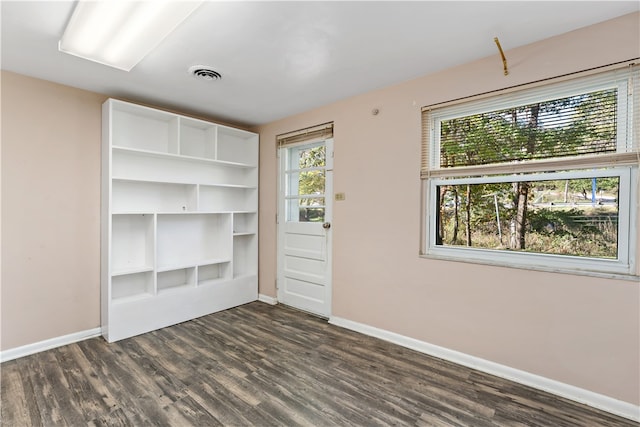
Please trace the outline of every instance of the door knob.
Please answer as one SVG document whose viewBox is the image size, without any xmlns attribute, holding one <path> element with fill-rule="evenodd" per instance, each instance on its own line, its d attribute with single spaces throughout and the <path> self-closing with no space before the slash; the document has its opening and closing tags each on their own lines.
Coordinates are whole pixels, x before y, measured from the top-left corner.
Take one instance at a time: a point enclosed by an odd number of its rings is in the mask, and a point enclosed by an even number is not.
<svg viewBox="0 0 640 427">
<path fill-rule="evenodd" d="M 322 227 L 325 229 L 329 229 L 331 228 L 331 224 L 330 222 L 327 222 L 323 223 Z"/>
</svg>

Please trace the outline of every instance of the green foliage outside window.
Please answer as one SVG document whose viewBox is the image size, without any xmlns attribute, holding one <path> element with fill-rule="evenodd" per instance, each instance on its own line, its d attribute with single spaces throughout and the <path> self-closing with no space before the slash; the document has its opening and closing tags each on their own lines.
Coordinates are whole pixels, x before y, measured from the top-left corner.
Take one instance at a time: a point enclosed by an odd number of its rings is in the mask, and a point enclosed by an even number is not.
<svg viewBox="0 0 640 427">
<path fill-rule="evenodd" d="M 618 177 L 537 181 L 527 181 L 515 176 L 512 182 L 454 185 L 440 185 L 437 190 L 438 203 L 436 245 L 463 246 L 606 258 L 615 258 L 617 254 L 618 193 L 619 181 Z M 610 89 L 512 108 L 440 121 L 440 168 L 506 163 L 616 151 L 617 90 Z"/>
<path fill-rule="evenodd" d="M 325 185 L 325 171 L 321 168 L 325 168 L 326 154 L 325 146 L 321 145 L 305 150 L 299 151 L 298 162 L 298 167 L 300 171 L 298 174 L 298 195 L 302 197 L 298 199 L 299 221 L 313 222 L 320 221 L 324 221 Z"/>
</svg>

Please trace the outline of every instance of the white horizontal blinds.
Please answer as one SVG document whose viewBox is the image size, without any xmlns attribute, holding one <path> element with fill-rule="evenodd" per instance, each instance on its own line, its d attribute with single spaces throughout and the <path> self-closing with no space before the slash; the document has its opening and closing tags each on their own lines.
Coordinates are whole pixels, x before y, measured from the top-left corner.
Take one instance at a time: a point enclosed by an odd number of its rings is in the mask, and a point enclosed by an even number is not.
<svg viewBox="0 0 640 427">
<path fill-rule="evenodd" d="M 422 112 L 422 132 L 421 155 L 421 177 L 425 179 L 432 168 L 430 166 L 430 150 L 433 145 L 433 134 L 431 130 L 433 123 L 431 116 L 431 109 L 424 109 Z"/>
<path fill-rule="evenodd" d="M 321 141 L 328 139 L 333 138 L 333 122 L 323 124 L 279 135 L 276 137 L 277 143 L 279 147 L 287 145 L 302 143 L 309 143 Z"/>
<path fill-rule="evenodd" d="M 627 121 L 629 125 L 627 129 L 628 135 L 626 135 L 626 151 L 636 152 L 640 158 L 640 66 L 630 67 L 631 68 L 636 69 L 631 71 L 628 79 L 629 83 L 627 89 L 627 96 L 629 101 L 626 106 L 626 113 L 629 117 L 631 119 Z"/>
<path fill-rule="evenodd" d="M 474 174 L 521 172 L 525 169 L 538 170 L 555 170 L 550 168 L 565 168 L 560 160 L 568 162 L 567 166 L 575 167 L 577 158 L 580 164 L 602 163 L 606 158 L 606 164 L 630 164 L 633 157 L 626 154 L 638 151 L 638 118 L 640 111 L 640 88 L 638 67 L 628 66 L 582 78 L 516 91 L 511 91 L 460 103 L 450 103 L 443 107 L 423 109 L 423 128 L 421 176 Z"/>
<path fill-rule="evenodd" d="M 617 88 L 613 88 L 536 103 L 441 121 L 440 126 L 440 168 L 499 163 L 610 152 L 617 151 Z"/>
</svg>

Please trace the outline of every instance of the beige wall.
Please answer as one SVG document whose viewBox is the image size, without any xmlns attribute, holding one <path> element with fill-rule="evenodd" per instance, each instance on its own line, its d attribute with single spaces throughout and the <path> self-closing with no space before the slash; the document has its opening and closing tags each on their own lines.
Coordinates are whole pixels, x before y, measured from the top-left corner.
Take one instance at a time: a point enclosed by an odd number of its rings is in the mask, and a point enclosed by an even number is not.
<svg viewBox="0 0 640 427">
<path fill-rule="evenodd" d="M 1 83 L 2 123 L 1 135 L 2 141 L 2 229 L 1 322 L 0 349 L 5 350 L 36 342 L 98 327 L 100 316 L 99 284 L 100 260 L 100 172 L 101 106 L 105 96 L 3 71 Z"/>
<path fill-rule="evenodd" d="M 420 106 L 595 67 L 640 56 L 639 14 L 634 14 L 506 52 L 510 73 L 506 78 L 502 73 L 502 63 L 497 55 L 399 85 L 357 96 L 257 128 L 261 135 L 260 192 L 260 293 L 275 298 L 277 169 L 275 135 L 330 121 L 335 123 L 334 191 L 346 193 L 346 201 L 334 202 L 333 233 L 333 315 L 432 343 L 629 402 L 640 405 L 640 286 L 634 282 L 422 259 L 418 257 L 420 221 L 419 161 L 420 157 Z M 376 117 L 370 113 L 374 107 L 381 111 Z"/>
</svg>

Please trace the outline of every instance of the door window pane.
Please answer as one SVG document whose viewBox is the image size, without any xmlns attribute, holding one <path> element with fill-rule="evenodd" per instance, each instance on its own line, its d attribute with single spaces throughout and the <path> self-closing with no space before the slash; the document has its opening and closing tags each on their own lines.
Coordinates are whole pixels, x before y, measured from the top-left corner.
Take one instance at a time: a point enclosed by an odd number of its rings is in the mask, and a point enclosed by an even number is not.
<svg viewBox="0 0 640 427">
<path fill-rule="evenodd" d="M 324 145 L 314 146 L 316 147 L 296 149 L 297 155 L 297 169 L 303 169 L 317 167 L 324 167 L 326 158 L 325 157 L 326 150 Z"/>
<path fill-rule="evenodd" d="M 314 171 L 293 172 L 289 174 L 289 187 L 287 193 L 288 196 L 300 195 L 298 196 L 309 195 L 315 195 L 320 196 L 324 195 L 325 189 L 325 172 L 322 170 L 312 170 Z"/>
<path fill-rule="evenodd" d="M 298 222 L 324 222 L 325 214 L 325 197 L 314 197 L 312 198 L 294 198 L 287 200 L 287 221 Z"/>
</svg>

